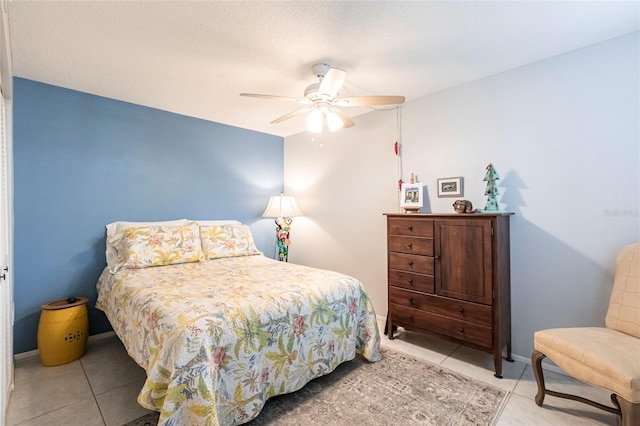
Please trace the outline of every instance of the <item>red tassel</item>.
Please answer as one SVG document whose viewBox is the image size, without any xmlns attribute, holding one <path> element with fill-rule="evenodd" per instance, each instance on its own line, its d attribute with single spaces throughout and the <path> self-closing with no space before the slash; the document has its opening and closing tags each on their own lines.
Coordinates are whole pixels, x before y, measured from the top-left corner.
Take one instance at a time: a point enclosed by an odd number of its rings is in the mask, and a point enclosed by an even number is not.
<svg viewBox="0 0 640 426">
<path fill-rule="evenodd" d="M 398 184 L 398 190 L 401 191 L 402 189 L 402 185 L 403 183 L 402 179 L 399 179 Z"/>
<path fill-rule="evenodd" d="M 396 141 L 394 145 L 395 156 L 396 155 L 398 155 L 399 151 L 399 145 L 397 141 Z"/>
</svg>

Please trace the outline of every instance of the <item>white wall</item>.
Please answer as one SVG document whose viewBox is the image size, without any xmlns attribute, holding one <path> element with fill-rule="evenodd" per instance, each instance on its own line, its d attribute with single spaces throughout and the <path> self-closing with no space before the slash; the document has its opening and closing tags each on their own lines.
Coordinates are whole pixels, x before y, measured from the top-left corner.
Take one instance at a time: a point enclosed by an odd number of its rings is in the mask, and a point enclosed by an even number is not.
<svg viewBox="0 0 640 426">
<path fill-rule="evenodd" d="M 285 139 L 285 187 L 288 194 L 295 195 L 299 206 L 305 216 L 294 219 L 291 234 L 290 261 L 338 271 L 357 277 L 365 284 L 378 314 L 386 315 L 386 219 L 382 213 L 396 210 L 396 157 L 392 148 L 396 138 L 396 110 L 367 114 L 356 119 L 357 125 L 351 129 L 343 129 L 331 135 L 319 136 L 312 137 L 310 133 L 302 133 Z"/>
<path fill-rule="evenodd" d="M 529 358 L 535 329 L 582 325 L 603 325 L 613 278 L 615 255 L 622 245 L 640 240 L 640 138 L 639 31 L 635 33 L 538 62 L 408 102 L 402 108 L 401 126 L 405 180 L 414 171 L 425 184 L 431 212 L 452 212 L 453 199 L 436 197 L 437 177 L 464 176 L 464 197 L 481 209 L 485 203 L 483 178 L 486 165 L 492 161 L 502 179 L 498 181 L 502 208 L 515 212 L 511 222 L 513 354 Z M 395 112 L 375 112 L 355 118 L 356 127 L 325 136 L 324 149 L 311 142 L 307 133 L 285 138 L 285 183 L 288 193 L 295 195 L 307 217 L 295 220 L 290 261 L 337 270 L 357 277 L 364 283 L 379 315 L 386 315 L 386 231 L 383 211 L 397 211 L 396 159 L 391 148 L 397 137 Z"/>
</svg>

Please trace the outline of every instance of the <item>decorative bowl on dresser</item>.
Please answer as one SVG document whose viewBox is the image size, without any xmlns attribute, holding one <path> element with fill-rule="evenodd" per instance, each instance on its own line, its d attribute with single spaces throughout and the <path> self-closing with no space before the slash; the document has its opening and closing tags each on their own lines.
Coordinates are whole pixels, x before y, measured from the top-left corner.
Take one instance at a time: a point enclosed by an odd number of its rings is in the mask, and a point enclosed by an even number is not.
<svg viewBox="0 0 640 426">
<path fill-rule="evenodd" d="M 387 219 L 388 275 L 388 310 L 386 330 L 391 340 L 398 325 L 410 331 L 432 333 L 493 354 L 496 377 L 502 378 L 502 352 L 506 347 L 506 360 L 511 361 L 510 269 L 510 249 L 509 220 L 511 213 L 453 214 L 389 214 Z"/>
</svg>

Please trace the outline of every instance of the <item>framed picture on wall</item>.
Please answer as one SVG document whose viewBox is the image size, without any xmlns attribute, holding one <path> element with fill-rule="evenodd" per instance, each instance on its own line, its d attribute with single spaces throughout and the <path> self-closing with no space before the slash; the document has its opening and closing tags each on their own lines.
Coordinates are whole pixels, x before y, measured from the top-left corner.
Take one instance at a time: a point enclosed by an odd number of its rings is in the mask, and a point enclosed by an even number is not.
<svg viewBox="0 0 640 426">
<path fill-rule="evenodd" d="M 447 178 L 441 178 L 437 179 L 437 191 L 438 197 L 459 197 L 463 196 L 463 177 L 449 177 Z"/>
</svg>

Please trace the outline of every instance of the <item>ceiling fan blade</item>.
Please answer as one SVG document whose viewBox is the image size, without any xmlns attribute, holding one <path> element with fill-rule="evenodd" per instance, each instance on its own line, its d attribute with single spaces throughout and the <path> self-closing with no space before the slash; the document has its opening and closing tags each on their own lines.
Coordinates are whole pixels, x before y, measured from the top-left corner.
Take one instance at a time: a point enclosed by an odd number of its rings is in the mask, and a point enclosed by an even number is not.
<svg viewBox="0 0 640 426">
<path fill-rule="evenodd" d="M 342 106 L 367 106 L 390 105 L 402 104 L 405 100 L 405 96 L 358 96 L 352 97 L 342 98 L 333 103 Z"/>
<path fill-rule="evenodd" d="M 318 91 L 319 93 L 328 95 L 331 98 L 335 98 L 342 87 L 344 83 L 346 76 L 346 71 L 340 69 L 334 68 L 330 68 L 326 74 L 322 79 L 319 86 Z"/>
<path fill-rule="evenodd" d="M 288 101 L 292 101 L 304 104 L 308 104 L 310 102 L 306 99 L 302 98 L 297 98 L 289 97 L 274 95 L 259 94 L 249 93 L 240 93 L 240 96 L 267 99 L 271 99 Z"/>
<path fill-rule="evenodd" d="M 338 108 L 333 107 L 332 110 L 334 112 L 341 118 L 344 124 L 343 127 L 345 128 L 349 128 L 354 126 L 355 124 L 351 118 L 343 111 Z"/>
<path fill-rule="evenodd" d="M 289 113 L 276 119 L 271 122 L 271 124 L 276 124 L 282 122 L 309 111 L 313 109 L 310 107 L 305 107 Z"/>
</svg>

